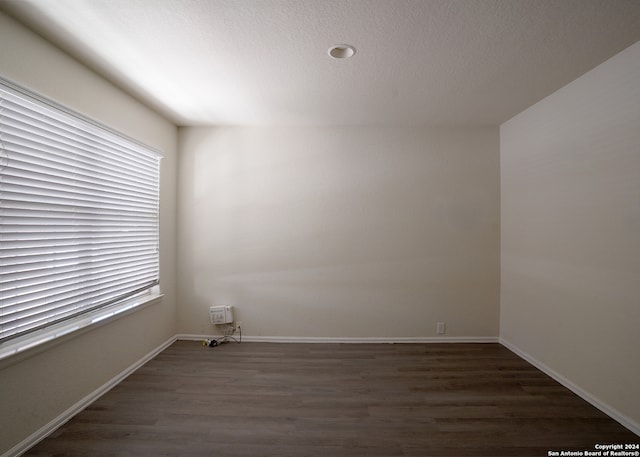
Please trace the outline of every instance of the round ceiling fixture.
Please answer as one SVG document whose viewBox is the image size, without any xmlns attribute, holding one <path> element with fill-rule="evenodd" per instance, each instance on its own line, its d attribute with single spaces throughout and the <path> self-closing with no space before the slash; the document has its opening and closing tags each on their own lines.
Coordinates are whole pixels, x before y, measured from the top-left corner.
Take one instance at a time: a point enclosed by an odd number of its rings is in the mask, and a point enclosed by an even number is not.
<svg viewBox="0 0 640 457">
<path fill-rule="evenodd" d="M 338 59 L 344 59 L 352 57 L 356 52 L 356 50 L 353 46 L 345 44 L 340 44 L 332 47 L 328 50 L 328 54 L 333 58 Z"/>
</svg>

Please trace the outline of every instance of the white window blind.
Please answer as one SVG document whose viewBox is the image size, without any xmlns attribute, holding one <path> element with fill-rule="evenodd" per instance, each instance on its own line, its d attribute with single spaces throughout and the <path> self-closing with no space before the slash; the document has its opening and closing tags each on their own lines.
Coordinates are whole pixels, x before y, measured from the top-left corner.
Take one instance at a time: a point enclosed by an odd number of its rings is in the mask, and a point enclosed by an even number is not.
<svg viewBox="0 0 640 457">
<path fill-rule="evenodd" d="M 36 330 L 127 299 L 147 291 L 159 282 L 159 154 L 98 124 L 5 82 L 0 80 L 0 343 Z"/>
</svg>

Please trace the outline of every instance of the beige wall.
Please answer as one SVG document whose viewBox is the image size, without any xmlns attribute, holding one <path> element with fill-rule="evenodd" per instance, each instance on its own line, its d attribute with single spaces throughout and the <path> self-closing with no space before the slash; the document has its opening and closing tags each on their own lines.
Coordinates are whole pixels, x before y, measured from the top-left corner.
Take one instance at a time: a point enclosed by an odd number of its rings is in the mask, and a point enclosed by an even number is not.
<svg viewBox="0 0 640 457">
<path fill-rule="evenodd" d="M 209 334 L 208 307 L 215 303 L 235 305 L 236 317 L 242 320 L 245 335 L 258 336 L 383 338 L 402 337 L 435 337 L 436 321 L 446 321 L 448 337 L 498 337 L 499 240 L 498 128 L 438 129 L 354 127 L 260 128 L 200 128 L 179 129 L 179 333 Z"/>
<path fill-rule="evenodd" d="M 640 422 L 639 365 L 635 363 L 640 317 L 640 151 L 640 48 L 638 44 L 504 124 L 500 129 L 501 173 L 499 177 L 498 128 L 376 128 L 372 127 L 182 128 L 176 140 L 176 128 L 0 12 L 0 42 L 12 45 L 0 47 L 0 74 L 90 116 L 163 151 L 161 201 L 161 266 L 163 301 L 19 359 L 0 362 L 0 455 L 178 332 L 192 334 L 211 334 L 206 308 L 215 303 L 233 304 L 248 336 L 385 338 L 434 337 L 436 321 L 446 321 L 448 337 L 496 337 L 499 333 L 508 344 L 559 374 L 636 426 Z M 178 255 L 176 259 L 176 167 L 180 169 Z"/>
<path fill-rule="evenodd" d="M 0 12 L 0 75 L 85 114 L 162 151 L 165 157 L 162 162 L 161 213 L 161 286 L 165 296 L 161 304 L 148 307 L 66 340 L 43 351 L 34 352 L 18 359 L 0 361 L 0 454 L 5 452 L 167 340 L 175 334 L 175 212 L 176 128 L 117 89 Z"/>
<path fill-rule="evenodd" d="M 508 343 L 554 371 L 615 412 L 638 432 L 640 428 L 640 365 L 637 354 L 640 341 L 640 42 L 621 53 L 507 122 L 501 128 L 501 337 Z"/>
</svg>

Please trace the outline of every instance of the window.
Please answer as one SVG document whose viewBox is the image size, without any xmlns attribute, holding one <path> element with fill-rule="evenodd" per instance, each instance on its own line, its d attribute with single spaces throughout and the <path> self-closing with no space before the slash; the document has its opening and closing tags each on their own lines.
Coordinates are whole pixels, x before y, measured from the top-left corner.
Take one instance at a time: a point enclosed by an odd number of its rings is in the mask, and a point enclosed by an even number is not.
<svg viewBox="0 0 640 457">
<path fill-rule="evenodd" d="M 159 282 L 159 170 L 160 154 L 97 123 L 74 113 L 4 80 L 0 80 L 0 358 L 102 319 L 144 301 Z"/>
</svg>

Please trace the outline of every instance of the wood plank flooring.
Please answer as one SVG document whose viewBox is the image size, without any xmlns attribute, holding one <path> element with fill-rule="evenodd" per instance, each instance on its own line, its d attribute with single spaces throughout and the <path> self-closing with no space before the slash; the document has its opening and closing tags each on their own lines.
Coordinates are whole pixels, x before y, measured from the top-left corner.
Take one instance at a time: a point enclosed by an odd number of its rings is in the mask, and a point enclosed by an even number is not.
<svg viewBox="0 0 640 457">
<path fill-rule="evenodd" d="M 343 456 L 548 456 L 548 451 L 593 450 L 596 443 L 639 443 L 640 438 L 499 344 L 306 344 L 228 343 L 216 348 L 203 348 L 198 342 L 178 341 L 31 450 L 27 456 L 199 456 L 211 457 L 262 456 L 266 457 Z"/>
</svg>

